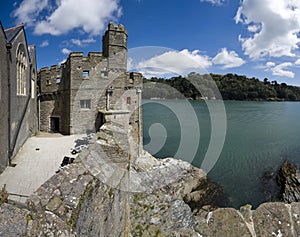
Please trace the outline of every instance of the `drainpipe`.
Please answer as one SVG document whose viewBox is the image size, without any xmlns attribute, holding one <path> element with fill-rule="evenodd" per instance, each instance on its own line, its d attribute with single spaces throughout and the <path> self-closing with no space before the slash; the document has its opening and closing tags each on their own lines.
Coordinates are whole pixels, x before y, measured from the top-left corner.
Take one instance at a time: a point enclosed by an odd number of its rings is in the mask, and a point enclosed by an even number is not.
<svg viewBox="0 0 300 237">
<path fill-rule="evenodd" d="M 38 102 L 38 131 L 40 131 L 40 113 L 41 115 L 40 110 L 40 95 L 41 97 L 40 92 L 37 96 Z"/>
<path fill-rule="evenodd" d="M 10 111 L 11 105 L 11 92 L 10 75 L 10 69 L 11 55 L 11 51 L 12 45 L 10 42 L 6 44 L 7 52 L 7 62 L 8 62 L 7 66 L 7 70 L 8 76 L 7 74 L 8 90 L 8 129 L 8 165 L 11 166 L 12 153 L 11 146 L 11 115 Z"/>
<path fill-rule="evenodd" d="M 140 96 L 142 91 L 139 87 L 136 91 L 138 96 L 138 158 L 140 155 L 141 146 L 140 142 L 141 144 L 141 140 L 140 136 L 141 134 L 140 127 L 140 109 L 141 111 L 140 105 L 141 107 L 140 103 L 140 99 L 141 101 Z"/>
</svg>

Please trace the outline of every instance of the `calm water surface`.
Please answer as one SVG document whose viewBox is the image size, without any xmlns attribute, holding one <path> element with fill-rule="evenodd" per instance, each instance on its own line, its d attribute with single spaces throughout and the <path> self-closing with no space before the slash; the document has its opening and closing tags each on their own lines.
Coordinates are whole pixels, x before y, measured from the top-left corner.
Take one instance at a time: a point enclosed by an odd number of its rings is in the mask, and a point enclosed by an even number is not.
<svg viewBox="0 0 300 237">
<path fill-rule="evenodd" d="M 212 180 L 221 184 L 225 192 L 229 197 L 231 206 L 238 208 L 242 205 L 249 203 L 255 208 L 261 203 L 267 201 L 262 182 L 262 177 L 265 172 L 275 172 L 285 159 L 295 163 L 299 168 L 300 164 L 300 102 L 254 102 L 224 101 L 227 119 L 226 139 L 220 156 L 217 162 L 208 175 Z M 178 157 L 178 149 L 182 133 L 189 134 L 192 136 L 185 136 L 184 144 L 188 144 L 194 142 L 196 132 L 200 134 L 200 139 L 197 151 L 195 157 L 192 162 L 195 166 L 200 167 L 206 153 L 211 137 L 211 119 L 205 101 L 200 101 L 163 100 L 165 101 L 144 101 L 143 112 L 144 148 L 157 157 L 161 158 L 168 157 L 175 157 L 185 160 L 185 155 L 188 157 L 192 149 L 184 149 L 185 154 Z M 186 113 L 186 106 L 189 106 L 195 111 L 195 116 Z M 200 128 L 200 133 L 191 121 L 196 117 Z M 160 124 L 154 129 L 148 129 L 154 124 Z M 157 148 L 157 141 L 162 142 L 160 149 Z M 184 116 L 176 116 L 181 113 L 185 113 Z M 215 101 L 216 105 L 221 102 Z"/>
</svg>

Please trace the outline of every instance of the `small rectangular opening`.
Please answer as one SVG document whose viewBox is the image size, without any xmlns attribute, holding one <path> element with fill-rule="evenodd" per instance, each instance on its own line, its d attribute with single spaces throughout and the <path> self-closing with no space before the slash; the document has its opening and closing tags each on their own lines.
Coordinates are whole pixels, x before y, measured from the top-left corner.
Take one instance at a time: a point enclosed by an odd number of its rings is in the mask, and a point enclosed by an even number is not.
<svg viewBox="0 0 300 237">
<path fill-rule="evenodd" d="M 85 109 L 86 110 L 91 109 L 91 100 L 90 99 L 88 100 L 80 100 L 80 108 L 84 110 Z"/>
<path fill-rule="evenodd" d="M 85 72 L 84 70 L 82 74 L 83 78 L 84 79 L 88 79 L 89 75 L 89 71 L 85 70 Z"/>
<path fill-rule="evenodd" d="M 108 76 L 108 71 L 101 71 L 100 76 L 101 74 L 101 77 L 107 78 Z"/>
<path fill-rule="evenodd" d="M 57 79 L 56 77 L 56 82 L 58 85 L 61 81 L 61 78 L 59 77 Z"/>
</svg>

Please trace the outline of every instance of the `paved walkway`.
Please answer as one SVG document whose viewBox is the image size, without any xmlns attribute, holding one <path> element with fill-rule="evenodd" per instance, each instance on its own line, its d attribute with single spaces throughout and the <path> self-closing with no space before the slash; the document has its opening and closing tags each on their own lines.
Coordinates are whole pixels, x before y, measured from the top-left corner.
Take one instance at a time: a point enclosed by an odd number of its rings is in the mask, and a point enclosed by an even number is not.
<svg viewBox="0 0 300 237">
<path fill-rule="evenodd" d="M 29 196 L 48 179 L 56 173 L 62 161 L 64 156 L 74 157 L 76 156 L 71 155 L 70 150 L 74 147 L 76 139 L 84 137 L 80 135 L 63 136 L 59 134 L 50 134 L 42 133 L 35 137 L 30 137 L 13 160 L 12 163 L 17 165 L 14 167 L 7 167 L 4 172 L 0 176 L 0 187 L 1 189 L 5 183 L 8 193 Z M 25 203 L 27 198 L 14 195 L 10 195 L 8 199 Z"/>
</svg>

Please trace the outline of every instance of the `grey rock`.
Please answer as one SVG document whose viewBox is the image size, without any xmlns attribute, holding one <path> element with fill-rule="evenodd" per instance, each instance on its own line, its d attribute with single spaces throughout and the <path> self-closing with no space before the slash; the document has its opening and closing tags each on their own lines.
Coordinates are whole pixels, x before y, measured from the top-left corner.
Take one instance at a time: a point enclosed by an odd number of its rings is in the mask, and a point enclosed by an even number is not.
<svg viewBox="0 0 300 237">
<path fill-rule="evenodd" d="M 253 219 L 255 231 L 258 236 L 299 236 L 300 233 L 297 233 L 298 235 L 294 235 L 293 230 L 293 223 L 291 223 L 291 214 L 290 205 L 277 202 L 272 203 L 265 203 L 259 206 L 253 213 Z"/>
<path fill-rule="evenodd" d="M 299 179 L 300 181 L 300 176 L 295 166 L 287 161 L 283 163 L 283 164 L 278 172 L 277 177 L 278 184 L 280 185 L 281 189 L 281 200 L 288 203 L 296 202 L 300 202 L 300 184 Z"/>
<path fill-rule="evenodd" d="M 29 211 L 25 209 L 21 209 L 12 205 L 4 203 L 0 207 L 0 236 L 3 237 L 8 237 L 23 236 L 26 234 L 27 228 L 31 218 L 30 217 L 30 213 Z"/>
</svg>

